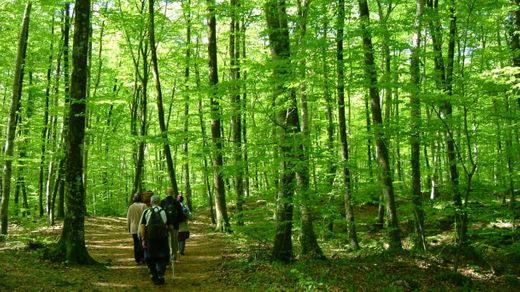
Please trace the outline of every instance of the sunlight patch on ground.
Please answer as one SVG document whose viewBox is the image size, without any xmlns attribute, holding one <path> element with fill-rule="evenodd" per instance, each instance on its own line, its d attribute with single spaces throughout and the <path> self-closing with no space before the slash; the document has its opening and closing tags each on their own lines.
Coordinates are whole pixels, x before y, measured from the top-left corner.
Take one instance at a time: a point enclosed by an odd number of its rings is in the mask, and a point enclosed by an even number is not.
<svg viewBox="0 0 520 292">
<path fill-rule="evenodd" d="M 125 236 L 125 239 L 127 235 L 130 240 L 132 238 L 130 234 L 122 232 L 118 232 L 102 233 L 92 233 L 87 231 L 86 233 L 89 235 L 91 235 L 93 237 L 108 237 L 112 238 L 116 236 Z"/>
<path fill-rule="evenodd" d="M 49 226 L 39 228 L 32 231 L 31 233 L 44 234 L 60 234 L 62 230 L 62 226 L 60 223 L 59 225 Z"/>
<path fill-rule="evenodd" d="M 112 253 L 108 252 L 106 253 L 96 253 L 95 256 L 101 257 L 118 258 L 117 261 L 125 260 L 126 262 L 126 258 L 122 259 L 118 259 L 120 258 L 128 256 L 128 253 L 120 254 L 116 253 Z M 132 261 L 135 259 L 131 258 Z"/>
<path fill-rule="evenodd" d="M 512 228 L 513 226 L 511 222 L 509 221 L 505 221 L 500 219 L 494 222 L 490 222 L 488 225 L 488 227 L 495 228 Z"/>
<path fill-rule="evenodd" d="M 125 270 L 136 269 L 140 269 L 143 267 L 139 266 L 135 266 L 119 265 L 116 265 L 107 267 L 108 269 L 115 270 Z"/>
<path fill-rule="evenodd" d="M 129 241 L 128 240 L 120 239 L 119 239 L 115 238 L 117 239 L 107 240 L 88 240 L 86 241 L 90 243 L 103 244 L 122 244 L 127 245 Z"/>
<path fill-rule="evenodd" d="M 107 249 L 115 248 L 114 247 L 113 245 L 108 245 L 90 244 L 88 243 L 85 245 L 89 248 Z M 117 249 L 133 250 L 133 246 L 118 246 Z"/>
<path fill-rule="evenodd" d="M 486 280 L 490 280 L 495 276 L 492 271 L 485 272 L 483 271 L 478 271 L 470 267 L 469 268 L 463 269 L 460 270 L 461 273 L 467 276 L 475 279 Z"/>
<path fill-rule="evenodd" d="M 134 286 L 127 284 L 110 283 L 96 282 L 95 282 L 96 283 L 92 283 L 96 286 L 107 288 L 130 288 Z"/>
<path fill-rule="evenodd" d="M 118 223 L 124 223 L 126 222 L 126 218 L 122 217 L 85 217 L 86 221 L 87 222 L 93 224 L 98 224 L 107 222 Z"/>
</svg>

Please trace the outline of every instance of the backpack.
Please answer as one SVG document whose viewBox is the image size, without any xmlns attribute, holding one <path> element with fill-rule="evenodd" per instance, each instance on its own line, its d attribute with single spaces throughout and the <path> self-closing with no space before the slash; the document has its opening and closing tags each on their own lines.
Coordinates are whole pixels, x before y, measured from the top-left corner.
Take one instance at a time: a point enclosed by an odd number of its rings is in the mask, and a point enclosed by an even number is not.
<svg viewBox="0 0 520 292">
<path fill-rule="evenodd" d="M 182 217 L 181 222 L 182 222 L 188 219 L 191 220 L 191 212 L 190 214 L 189 210 L 186 205 L 182 204 L 181 204 L 183 212 L 182 213 Z"/>
<path fill-rule="evenodd" d="M 168 222 L 172 224 L 175 222 L 183 221 L 178 217 L 180 217 L 178 211 L 174 203 L 171 203 L 167 201 L 164 207 L 164 209 L 166 213 Z"/>
<path fill-rule="evenodd" d="M 153 207 L 149 209 L 151 213 L 148 221 L 146 225 L 146 238 L 148 239 L 155 240 L 164 238 L 168 236 L 168 233 L 166 225 L 163 221 L 161 214 L 162 209 Z"/>
</svg>

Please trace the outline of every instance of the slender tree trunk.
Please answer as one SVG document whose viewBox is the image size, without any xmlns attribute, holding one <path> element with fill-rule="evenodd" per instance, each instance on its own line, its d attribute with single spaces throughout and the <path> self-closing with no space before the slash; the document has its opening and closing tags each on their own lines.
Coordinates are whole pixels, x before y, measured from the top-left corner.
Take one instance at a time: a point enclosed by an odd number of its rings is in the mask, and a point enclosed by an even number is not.
<svg viewBox="0 0 520 292">
<path fill-rule="evenodd" d="M 182 152 L 183 150 L 183 173 L 185 188 L 185 192 L 186 202 L 190 210 L 193 210 L 192 199 L 191 183 L 190 179 L 189 156 L 189 141 L 188 137 L 189 133 L 189 111 L 190 101 L 189 84 L 190 74 L 191 50 L 191 31 L 192 27 L 191 20 L 191 0 L 188 0 L 186 4 L 185 11 L 185 18 L 187 22 L 186 29 L 186 64 L 184 78 L 185 76 L 185 87 L 186 91 L 184 99 L 184 138 Z"/>
<path fill-rule="evenodd" d="M 410 140 L 411 148 L 412 185 L 412 200 L 414 208 L 415 228 L 418 238 L 418 244 L 422 250 L 426 250 L 426 240 L 424 230 L 424 212 L 422 207 L 421 186 L 420 152 L 421 130 L 421 115 L 420 84 L 420 57 L 419 55 L 421 46 L 420 42 L 422 29 L 422 17 L 424 9 L 424 0 L 416 0 L 416 17 L 414 27 L 413 43 L 410 69 L 411 79 L 410 108 L 411 106 L 410 119 L 411 123 L 410 128 L 412 132 Z"/>
<path fill-rule="evenodd" d="M 86 211 L 85 193 L 83 181 L 83 156 L 82 149 L 84 141 L 86 116 L 87 76 L 88 69 L 87 64 L 89 39 L 90 17 L 91 9 L 89 0 L 76 0 L 74 11 L 75 18 L 74 29 L 73 62 L 70 93 L 69 129 L 66 141 L 66 168 L 65 185 L 66 211 L 62 234 L 58 244 L 66 259 L 69 264 L 90 264 L 95 262 L 88 253 L 85 243 L 85 226 L 84 219 Z"/>
<path fill-rule="evenodd" d="M 69 76 L 69 69 L 70 19 L 70 2 L 65 2 L 63 10 L 64 17 L 63 28 L 63 45 L 62 49 L 63 55 L 63 70 L 64 90 L 63 94 L 64 98 L 63 119 L 61 127 L 61 131 L 59 141 L 59 153 L 58 157 L 62 157 L 57 161 L 51 160 L 49 164 L 49 173 L 46 192 L 47 194 L 47 212 L 49 223 L 50 221 L 52 226 L 54 223 L 55 206 L 57 190 L 63 182 L 65 175 L 65 169 L 64 168 L 66 164 L 65 160 L 66 155 L 62 155 L 65 147 L 62 147 L 68 134 L 69 123 L 68 118 L 70 99 Z M 65 194 L 60 191 L 58 203 L 58 213 L 62 219 L 64 213 L 64 198 L 60 196 Z M 57 178 L 53 177 L 56 173 Z M 56 164 L 58 165 L 56 170 Z"/>
<path fill-rule="evenodd" d="M 510 199 L 510 205 L 511 211 L 515 209 L 516 202 L 514 182 L 514 170 L 513 135 L 511 119 L 508 119 L 508 129 L 506 132 L 506 141 L 505 145 L 508 174 Z M 514 25 L 511 34 L 511 47 L 514 67 L 520 67 L 520 38 L 519 34 L 520 30 L 520 0 L 514 0 L 514 5 L 516 8 L 513 12 Z M 508 97 L 506 97 L 505 106 L 506 104 L 506 111 L 509 115 L 514 116 L 513 112 L 515 112 L 517 108 L 513 107 Z M 517 90 L 515 93 L 518 107 L 520 107 L 520 100 L 519 93 Z M 520 74 L 516 74 L 515 77 L 520 79 Z"/>
<path fill-rule="evenodd" d="M 144 155 L 146 147 L 146 142 L 145 142 L 148 126 L 147 120 L 148 116 L 148 92 L 149 70 L 149 64 L 148 55 L 149 51 L 148 42 L 144 32 L 144 25 L 142 25 L 137 55 L 136 57 L 132 50 L 132 55 L 135 71 L 134 105 L 132 111 L 132 115 L 134 118 L 134 124 L 132 128 L 133 133 L 137 136 L 137 122 L 139 119 L 139 141 L 135 155 L 135 174 L 132 189 L 132 194 L 130 195 L 129 202 L 131 202 L 133 194 L 142 192 L 143 187 L 142 183 L 144 175 Z M 141 2 L 140 12 L 142 19 L 144 14 L 146 1 Z M 131 47 L 131 42 L 127 34 L 127 42 L 129 47 Z M 140 72 L 140 66 L 142 61 L 142 75 Z"/>
<path fill-rule="evenodd" d="M 141 89 L 136 91 L 136 98 L 141 100 L 137 103 L 140 105 L 140 118 L 139 139 L 139 143 L 137 153 L 137 159 L 135 167 L 135 174 L 132 194 L 134 194 L 142 191 L 142 182 L 144 174 L 144 156 L 146 145 L 145 139 L 146 139 L 148 125 L 147 120 L 148 113 L 147 109 L 148 101 L 148 81 L 149 77 L 148 54 L 148 49 L 146 44 L 145 47 L 140 49 L 143 59 L 143 73 L 141 81 Z M 140 70 L 137 67 L 136 70 Z"/>
<path fill-rule="evenodd" d="M 393 4 L 390 0 L 386 5 L 386 14 L 383 8 L 384 8 L 381 2 L 381 0 L 377 0 L 378 12 L 380 20 L 379 20 L 382 33 L 382 54 L 383 66 L 382 70 L 383 74 L 381 80 L 383 95 L 382 105 L 384 105 L 384 116 L 383 118 L 384 126 L 388 128 L 390 127 L 390 123 L 392 119 L 392 104 L 394 103 L 392 100 L 392 79 L 390 45 L 391 40 L 387 22 L 393 9 Z M 390 143 L 391 138 L 389 134 L 387 134 L 387 138 Z"/>
<path fill-rule="evenodd" d="M 240 11 L 240 0 L 230 0 L 231 10 L 230 35 L 229 47 L 230 57 L 230 68 L 231 96 L 232 111 L 231 124 L 232 131 L 233 147 L 235 167 L 235 183 L 236 207 L 236 221 L 239 226 L 244 224 L 243 214 L 244 194 L 244 182 L 243 175 L 244 171 L 242 153 L 243 149 L 242 142 L 242 105 L 239 82 L 240 80 L 240 23 L 239 19 Z"/>
<path fill-rule="evenodd" d="M 337 35 L 336 39 L 337 45 L 337 83 L 338 105 L 338 119 L 341 148 L 342 166 L 342 171 L 344 186 L 344 202 L 348 236 L 351 248 L 355 250 L 359 249 L 359 245 L 355 225 L 354 216 L 351 199 L 352 195 L 351 173 L 348 166 L 349 162 L 349 146 L 347 138 L 347 133 L 345 113 L 345 97 L 344 50 L 343 51 L 344 34 L 345 0 L 338 0 L 338 12 Z"/>
<path fill-rule="evenodd" d="M 216 207 L 216 230 L 225 231 L 230 231 L 230 225 L 227 212 L 225 192 L 225 186 L 222 172 L 223 168 L 223 140 L 221 135 L 222 131 L 221 122 L 221 110 L 219 102 L 217 98 L 218 92 L 217 42 L 216 31 L 215 0 L 207 0 L 208 22 L 208 28 L 209 32 L 208 39 L 209 69 L 209 84 L 211 89 L 210 98 L 212 121 L 211 129 L 213 145 L 213 171 Z"/>
<path fill-rule="evenodd" d="M 335 132 L 333 108 L 333 101 L 330 87 L 331 87 L 329 76 L 329 69 L 327 58 L 327 47 L 323 45 L 322 50 L 323 75 L 324 85 L 323 83 L 324 98 L 326 103 L 327 113 L 326 112 L 327 120 L 327 140 L 326 147 L 328 155 L 327 168 L 327 177 L 326 181 L 329 189 L 328 194 L 332 190 L 337 170 L 337 162 L 334 144 L 335 136 Z M 327 40 L 327 33 L 329 29 L 329 21 L 327 17 L 323 17 L 323 26 L 322 31 L 324 40 Z M 322 10 L 324 14 L 327 10 L 328 3 L 327 5 L 324 1 Z"/>
<path fill-rule="evenodd" d="M 338 166 L 337 165 L 337 155 L 334 143 L 335 139 L 335 132 L 333 108 L 333 102 L 331 91 L 331 87 L 329 75 L 329 70 L 327 54 L 328 46 L 323 45 L 321 49 L 323 68 L 323 93 L 326 104 L 327 112 L 326 110 L 327 122 L 327 138 L 326 147 L 327 151 L 326 184 L 326 188 L 325 193 L 329 194 L 329 202 L 333 202 L 334 196 L 332 192 Z M 328 39 L 329 19 L 325 16 L 323 18 L 322 37 L 324 41 Z M 327 219 L 326 224 L 328 231 L 333 232 L 333 216 Z M 328 8 L 328 3 L 322 2 L 321 12 L 325 15 Z"/>
<path fill-rule="evenodd" d="M 38 180 L 38 204 L 39 216 L 42 217 L 43 215 L 43 187 L 46 152 L 47 140 L 47 134 L 49 130 L 49 106 L 52 75 L 53 53 L 54 43 L 55 42 L 51 41 L 50 48 L 50 53 L 48 61 L 49 63 L 46 78 L 47 82 L 45 92 L 45 96 L 43 112 L 43 121 L 41 138 L 40 155 L 40 160 Z M 53 13 L 52 19 L 52 23 L 51 36 L 54 40 L 55 22 L 55 18 Z"/>
<path fill-rule="evenodd" d="M 394 114 L 393 119 L 396 121 L 394 127 L 396 130 L 395 137 L 401 137 L 401 133 L 400 116 L 400 102 L 399 97 L 400 99 L 399 92 L 400 94 L 399 88 L 395 88 L 394 93 L 393 103 L 395 104 Z M 403 181 L 402 163 L 401 158 L 401 144 L 397 140 L 395 144 L 396 151 L 396 155 L 394 159 L 396 162 L 394 163 L 396 168 L 398 180 Z M 399 81 L 399 74 L 395 73 L 393 83 L 398 85 Z M 398 71 L 398 68 L 394 68 L 394 72 Z M 399 64 L 396 64 L 395 67 L 399 67 Z"/>
<path fill-rule="evenodd" d="M 179 194 L 177 184 L 174 164 L 169 144 L 166 125 L 164 117 L 164 111 L 162 97 L 162 91 L 161 87 L 156 46 L 155 35 L 154 10 L 154 0 L 149 0 L 149 28 L 148 32 L 150 40 L 151 55 L 153 66 L 153 73 L 154 73 L 157 98 L 158 117 L 160 126 L 161 136 L 163 140 L 163 149 L 166 159 L 170 182 L 175 197 Z"/>
<path fill-rule="evenodd" d="M 247 87 L 247 71 L 242 72 L 242 83 L 244 84 L 242 87 L 242 126 L 241 124 L 242 132 L 242 139 L 244 171 L 244 190 L 245 196 L 250 196 L 250 176 L 248 158 L 248 150 L 247 127 L 247 110 L 248 106 L 247 101 L 248 96 Z M 241 48 L 242 50 L 242 55 L 241 59 L 245 61 L 246 59 L 247 46 L 246 45 L 246 27 L 245 14 L 246 13 L 242 12 L 241 17 L 242 25 L 240 28 L 240 40 L 242 44 Z"/>
<path fill-rule="evenodd" d="M 299 78 L 302 82 L 300 85 L 300 113 L 301 117 L 300 132 L 301 145 L 299 147 L 298 151 L 300 158 L 299 164 L 296 169 L 296 175 L 299 185 L 298 187 L 301 194 L 300 220 L 301 230 L 300 235 L 301 253 L 304 258 L 324 258 L 323 252 L 318 244 L 314 230 L 312 209 L 309 207 L 313 205 L 310 197 L 315 197 L 311 192 L 309 175 L 309 160 L 311 149 L 311 144 L 309 114 L 307 98 L 307 91 L 305 82 L 306 78 L 306 63 L 304 57 L 299 65 Z M 310 4 L 310 0 L 300 0 L 297 2 L 299 19 L 298 24 L 299 41 L 297 45 L 300 49 L 300 54 L 305 55 L 305 41 L 307 30 L 307 21 Z"/>
<path fill-rule="evenodd" d="M 199 95 L 198 106 L 198 113 L 202 139 L 203 157 L 204 162 L 203 169 L 203 177 L 205 193 L 207 194 L 208 202 L 212 224 L 216 224 L 216 218 L 214 209 L 213 194 L 213 190 L 211 187 L 209 179 L 209 169 L 207 155 L 208 144 L 208 140 L 206 132 L 206 126 L 204 118 L 203 109 L 202 95 Z M 199 44 L 199 37 L 197 37 L 197 56 L 194 69 L 195 71 L 196 87 L 200 89 L 201 83 L 199 64 L 200 57 L 199 53 L 200 51 Z"/>
<path fill-rule="evenodd" d="M 371 101 L 372 117 L 374 130 L 374 134 L 377 150 L 377 156 L 381 174 L 382 191 L 386 202 L 386 207 L 388 215 L 388 230 L 390 250 L 399 250 L 402 248 L 401 243 L 401 238 L 396 209 L 391 169 L 390 171 L 388 150 L 386 141 L 385 132 L 382 119 L 377 79 L 377 73 L 375 65 L 371 35 L 369 28 L 369 12 L 368 5 L 366 0 L 359 0 L 359 4 L 361 23 L 361 27 L 363 38 L 363 44 L 365 59 L 365 71 L 369 84 L 369 93 Z"/>
<path fill-rule="evenodd" d="M 25 166 L 27 158 L 27 148 L 29 133 L 29 128 L 34 108 L 33 83 L 33 73 L 29 71 L 29 88 L 27 96 L 27 104 L 25 112 L 25 119 L 20 113 L 18 116 L 18 123 L 19 127 L 18 134 L 18 153 L 19 159 L 17 168 L 17 172 L 15 196 L 15 213 L 18 214 L 19 206 L 19 198 L 20 192 L 25 199 L 23 202 L 23 217 L 27 213 L 28 207 L 26 196 L 26 187 Z M 18 111 L 20 112 L 20 108 Z"/>
<path fill-rule="evenodd" d="M 0 235 L 7 235 L 8 231 L 8 214 L 9 200 L 11 189 L 12 165 L 14 155 L 14 140 L 16 132 L 17 120 L 18 119 L 17 112 L 20 107 L 23 84 L 23 80 L 26 54 L 29 29 L 30 14 L 32 5 L 30 0 L 26 5 L 20 32 L 17 53 L 13 84 L 12 96 L 8 120 L 6 128 L 6 138 L 4 148 L 4 163 L 2 183 L 2 194 L 0 206 Z"/>
<path fill-rule="evenodd" d="M 450 3 L 450 24 L 448 46 L 447 66 L 445 66 L 442 54 L 442 37 L 441 27 L 438 18 L 430 22 L 432 33 L 432 39 L 434 54 L 434 58 L 437 86 L 445 92 L 447 96 L 440 106 L 440 113 L 441 117 L 446 123 L 445 137 L 446 143 L 446 151 L 451 184 L 451 191 L 453 194 L 453 198 L 456 209 L 455 221 L 458 240 L 461 244 L 465 237 L 465 223 L 463 219 L 465 217 L 462 213 L 462 201 L 459 186 L 459 175 L 457 167 L 454 136 L 448 133 L 452 128 L 452 116 L 453 108 L 450 99 L 453 93 L 452 86 L 454 58 L 455 41 L 456 33 L 456 18 L 454 8 Z M 428 0 L 428 5 L 437 17 L 438 14 L 438 1 Z"/>
</svg>

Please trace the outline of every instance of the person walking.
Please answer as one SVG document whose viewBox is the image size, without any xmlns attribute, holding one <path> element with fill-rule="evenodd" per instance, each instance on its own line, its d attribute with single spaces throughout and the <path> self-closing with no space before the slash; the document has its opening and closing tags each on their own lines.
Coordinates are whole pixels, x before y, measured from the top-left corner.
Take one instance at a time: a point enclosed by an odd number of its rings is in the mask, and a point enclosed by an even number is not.
<svg viewBox="0 0 520 292">
<path fill-rule="evenodd" d="M 140 220 L 144 211 L 148 207 L 141 201 L 141 195 L 136 193 L 133 197 L 132 202 L 128 209 L 127 214 L 127 228 L 128 232 L 132 235 L 133 241 L 134 258 L 137 264 L 144 263 L 144 251 L 141 244 L 138 234 L 139 224 L 140 226 Z"/>
<path fill-rule="evenodd" d="M 153 283 L 157 285 L 164 284 L 166 279 L 164 277 L 167 264 L 170 260 L 170 254 L 168 242 L 168 233 L 167 218 L 165 210 L 162 209 L 160 205 L 161 200 L 159 195 L 153 195 L 150 202 L 152 206 L 148 209 L 144 211 L 141 219 L 140 230 L 145 259 L 149 269 Z"/>
<path fill-rule="evenodd" d="M 171 256 L 174 260 L 178 260 L 178 239 L 179 225 L 182 214 L 182 208 L 180 204 L 176 199 L 172 188 L 168 188 L 166 198 L 161 201 L 161 207 L 166 211 L 168 223 L 170 239 L 170 244 Z"/>
<path fill-rule="evenodd" d="M 178 195 L 177 200 L 181 205 L 183 212 L 182 220 L 179 224 L 178 242 L 179 246 L 179 251 L 180 255 L 184 255 L 185 249 L 186 240 L 188 239 L 190 235 L 188 221 L 192 219 L 192 215 L 188 207 L 188 206 L 183 203 L 183 197 L 182 195 Z"/>
</svg>

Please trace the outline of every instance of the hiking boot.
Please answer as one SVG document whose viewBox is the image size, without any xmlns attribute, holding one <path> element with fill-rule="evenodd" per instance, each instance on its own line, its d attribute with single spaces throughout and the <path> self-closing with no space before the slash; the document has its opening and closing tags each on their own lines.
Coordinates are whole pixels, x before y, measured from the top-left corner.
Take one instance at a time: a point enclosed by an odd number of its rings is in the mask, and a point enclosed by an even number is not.
<svg viewBox="0 0 520 292">
<path fill-rule="evenodd" d="M 156 277 L 151 277 L 152 281 L 155 285 L 157 285 L 161 284 L 160 282 L 160 278 Z"/>
<path fill-rule="evenodd" d="M 158 285 L 166 284 L 165 283 L 165 278 L 163 277 L 159 277 L 158 280 Z"/>
</svg>

